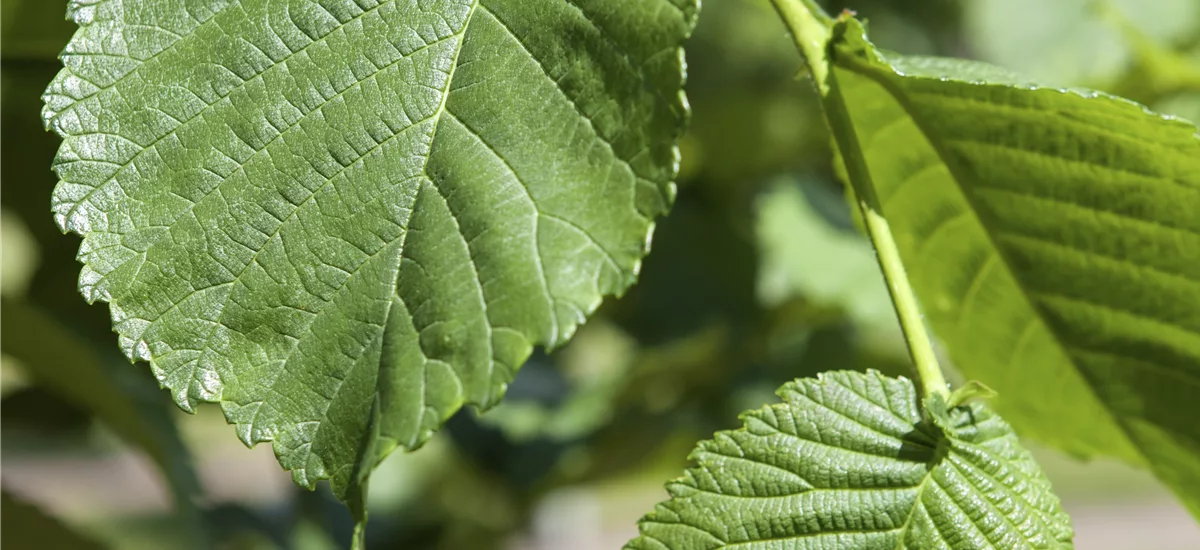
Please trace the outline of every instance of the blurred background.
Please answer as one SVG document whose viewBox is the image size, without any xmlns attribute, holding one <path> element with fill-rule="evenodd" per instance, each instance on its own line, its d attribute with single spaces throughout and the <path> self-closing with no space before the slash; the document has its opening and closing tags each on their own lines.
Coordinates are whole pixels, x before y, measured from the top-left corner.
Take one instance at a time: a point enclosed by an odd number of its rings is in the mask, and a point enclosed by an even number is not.
<svg viewBox="0 0 1200 550">
<path fill-rule="evenodd" d="M 537 354 L 522 369 L 503 404 L 483 415 L 463 410 L 420 453 L 395 453 L 371 479 L 370 548 L 540 550 L 618 548 L 636 533 L 635 521 L 666 496 L 662 483 L 681 474 L 694 442 L 737 425 L 737 413 L 773 400 L 772 390 L 786 380 L 830 369 L 878 369 L 890 374 L 908 374 L 908 357 L 869 246 L 856 230 L 832 167 L 828 136 L 795 51 L 766 0 L 704 0 L 703 17 L 687 49 L 692 125 L 684 140 L 677 205 L 659 225 L 638 285 L 621 299 L 609 300 L 567 346 L 549 355 Z M 76 292 L 78 238 L 61 235 L 50 218 L 49 197 L 56 180 L 49 169 L 59 139 L 41 130 L 39 95 L 58 68 L 56 58 L 74 29 L 63 18 L 65 0 L 1 0 L 0 55 L 2 298 L 0 437 L 3 465 L 2 540 L 13 549 L 336 549 L 348 547 L 351 518 L 323 487 L 312 493 L 295 487 L 265 445 L 247 451 L 213 405 L 187 416 L 173 406 L 143 365 L 132 366 L 119 354 L 104 306 L 89 307 Z M 1129 97 L 1164 112 L 1200 121 L 1200 0 L 856 0 L 850 6 L 829 2 L 831 14 L 849 6 L 868 19 L 876 43 L 903 53 L 947 55 L 990 61 L 1052 84 L 1092 87 Z M 1084 464 L 1031 444 L 1074 519 L 1079 549 L 1200 549 L 1200 528 L 1150 475 L 1110 461 Z"/>
</svg>

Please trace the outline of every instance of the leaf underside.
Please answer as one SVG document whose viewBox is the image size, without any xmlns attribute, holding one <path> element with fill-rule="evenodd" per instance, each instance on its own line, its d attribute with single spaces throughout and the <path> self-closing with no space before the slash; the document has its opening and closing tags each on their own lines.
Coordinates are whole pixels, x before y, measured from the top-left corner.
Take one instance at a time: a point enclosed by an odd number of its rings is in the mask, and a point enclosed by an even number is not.
<svg viewBox="0 0 1200 550">
<path fill-rule="evenodd" d="M 554 346 L 566 340 L 605 295 L 619 293 L 633 282 L 657 217 L 671 205 L 677 154 L 674 143 L 686 114 L 681 44 L 693 25 L 697 7 L 690 0 L 174 0 L 76 0 L 69 14 L 81 27 L 62 56 L 65 68 L 46 91 L 45 123 L 65 138 L 54 166 L 60 178 L 52 208 L 62 229 L 82 234 L 80 288 L 87 299 L 108 301 L 121 345 L 130 358 L 148 360 L 159 379 L 187 411 L 200 402 L 218 402 L 246 444 L 272 440 L 279 461 L 304 486 L 329 477 L 340 498 L 351 499 L 371 468 L 395 446 L 416 447 L 463 404 L 494 405 L 534 345 Z"/>
<path fill-rule="evenodd" d="M 1196 424 L 1196 396 L 1200 388 L 1200 145 L 1193 124 L 1152 113 L 1129 101 L 1094 92 L 1045 88 L 1015 78 L 994 67 L 956 60 L 883 56 L 867 41 L 858 22 L 846 21 L 832 50 L 834 93 L 841 94 L 883 212 L 889 221 L 927 318 L 966 377 L 981 380 L 1000 393 L 993 405 L 1020 432 L 1080 456 L 1108 455 L 1147 464 L 1200 516 L 1200 424 Z"/>
<path fill-rule="evenodd" d="M 671 497 L 640 522 L 641 536 L 625 546 L 629 550 L 775 549 L 918 550 L 1016 548 L 1070 549 L 1073 530 L 1049 484 L 1006 423 L 980 404 L 947 410 L 939 396 L 925 402 L 929 417 L 922 417 L 913 383 L 903 378 L 890 378 L 873 371 L 866 373 L 840 371 L 787 383 L 778 392 L 785 402 L 742 414 L 743 429 L 717 433 L 713 439 L 700 443 L 690 457 L 697 465 L 667 487 Z"/>
</svg>

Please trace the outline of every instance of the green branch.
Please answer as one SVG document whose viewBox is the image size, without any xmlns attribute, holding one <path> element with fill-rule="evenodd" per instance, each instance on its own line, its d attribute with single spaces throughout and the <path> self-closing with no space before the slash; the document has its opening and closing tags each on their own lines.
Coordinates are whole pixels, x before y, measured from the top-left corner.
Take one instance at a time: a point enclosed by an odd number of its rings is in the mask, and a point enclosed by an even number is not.
<svg viewBox="0 0 1200 550">
<path fill-rule="evenodd" d="M 812 0 L 771 0 L 792 36 L 795 44 L 805 59 L 822 98 L 826 97 L 829 91 L 828 82 L 829 65 L 826 58 L 826 48 L 830 39 L 833 20 Z"/>
<path fill-rule="evenodd" d="M 933 349 L 915 294 L 909 281 L 893 236 L 876 197 L 868 168 L 844 101 L 839 94 L 831 92 L 837 80 L 831 72 L 828 51 L 834 21 L 811 0 L 771 0 L 791 33 L 796 46 L 805 59 L 819 93 L 828 124 L 839 148 L 864 218 L 867 233 L 874 247 L 909 349 L 926 396 L 937 394 L 948 397 L 947 384 Z"/>
</svg>

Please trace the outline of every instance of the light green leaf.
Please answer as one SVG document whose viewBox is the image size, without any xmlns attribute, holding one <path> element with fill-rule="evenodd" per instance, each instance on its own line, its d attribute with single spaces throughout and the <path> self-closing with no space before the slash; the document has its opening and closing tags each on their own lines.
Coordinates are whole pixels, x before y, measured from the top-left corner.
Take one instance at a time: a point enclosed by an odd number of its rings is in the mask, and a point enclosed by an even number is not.
<svg viewBox="0 0 1200 550">
<path fill-rule="evenodd" d="M 991 399 L 997 396 L 995 390 L 976 380 L 970 380 L 965 384 L 957 388 L 951 393 L 947 399 L 947 405 L 950 407 L 956 407 L 966 403 L 971 400 L 976 399 Z"/>
<path fill-rule="evenodd" d="M 0 507 L 3 511 L 1 515 L 0 529 L 3 533 L 3 542 L 7 550 L 58 549 L 83 550 L 102 550 L 106 547 L 77 532 L 37 507 L 25 502 L 6 491 L 0 494 Z"/>
<path fill-rule="evenodd" d="M 785 402 L 742 414 L 743 429 L 717 433 L 712 440 L 701 442 L 690 457 L 697 465 L 667 487 L 671 497 L 640 522 L 641 536 L 625 546 L 635 550 L 747 548 L 878 550 L 990 549 L 995 548 L 1072 549 L 1073 527 L 1039 468 L 1004 421 L 981 405 L 948 409 L 938 395 L 927 400 L 923 416 L 914 386 L 908 379 L 886 377 L 875 371 L 822 373 L 817 379 L 799 379 L 784 385 L 778 392 Z"/>
<path fill-rule="evenodd" d="M 18 360 L 32 383 L 59 396 L 93 416 L 125 441 L 146 453 L 160 469 L 173 496 L 176 517 L 183 521 L 187 542 L 177 543 L 180 548 L 204 548 L 209 546 L 196 502 L 203 498 L 203 489 L 192 465 L 191 457 L 181 438 L 171 415 L 171 405 L 157 389 L 150 377 L 125 369 L 114 351 L 115 361 L 108 360 L 88 342 L 76 335 L 37 305 L 8 297 L 0 299 L 0 339 L 5 354 Z"/>
<path fill-rule="evenodd" d="M 54 167 L 61 179 L 52 206 L 61 228 L 83 234 L 81 288 L 87 299 L 109 301 L 121 346 L 131 358 L 147 360 L 180 405 L 189 411 L 202 401 L 218 402 L 246 444 L 271 440 L 281 464 L 305 487 L 330 477 L 335 493 L 356 507 L 368 472 L 394 447 L 415 448 L 462 405 L 492 406 L 534 346 L 564 342 L 603 298 L 630 285 L 647 250 L 654 220 L 672 203 L 677 156 L 675 141 L 686 113 L 681 46 L 697 15 L 693 0 L 187 0 L 74 1 L 70 14 L 81 27 L 62 56 L 66 68 L 46 90 L 45 121 L 65 138 Z"/>
<path fill-rule="evenodd" d="M 965 36 L 974 54 L 983 60 L 1005 66 L 1037 78 L 1064 85 L 1111 83 L 1127 69 L 1135 57 L 1118 28 L 1106 21 L 1100 8 L 1103 4 L 1127 20 L 1132 27 L 1165 43 L 1182 39 L 1195 32 L 1200 16 L 1200 3 L 1190 0 L 1059 0 L 1050 3 L 1039 0 L 970 0 L 964 3 Z"/>
<path fill-rule="evenodd" d="M 874 327 L 895 328 L 896 316 L 871 245 L 862 235 L 850 230 L 842 230 L 825 221 L 808 200 L 798 183 L 788 181 L 775 184 L 758 200 L 756 230 L 760 253 L 758 292 L 761 301 L 772 308 L 790 299 L 802 297 L 823 305 L 842 306 L 853 320 Z"/>
<path fill-rule="evenodd" d="M 28 228 L 14 212 L 3 210 L 0 214 L 0 295 L 10 297 L 23 295 L 28 289 L 31 279 L 37 270 L 40 262 L 40 251 Z"/>
<path fill-rule="evenodd" d="M 553 362 L 563 375 L 565 393 L 552 403 L 538 398 L 521 401 L 506 400 L 478 419 L 480 423 L 500 429 L 510 441 L 524 443 L 539 438 L 560 442 L 577 440 L 612 422 L 620 391 L 626 388 L 637 353 L 637 343 L 619 328 L 601 319 L 590 323 L 578 333 L 568 345 L 556 352 Z M 551 390 L 543 389 L 537 393 L 555 393 Z"/>
<path fill-rule="evenodd" d="M 986 383 L 1000 394 L 991 404 L 1020 432 L 1080 456 L 1109 455 L 1149 465 L 1200 515 L 1200 428 L 1196 393 L 1200 388 L 1200 230 L 1200 144 L 1193 124 L 1151 113 L 1142 106 L 1099 93 L 1038 87 L 985 65 L 954 60 L 882 56 L 866 40 L 857 21 L 845 21 L 837 29 L 833 83 L 861 149 L 850 162 L 862 162 L 893 231 L 928 320 L 965 376 Z"/>
</svg>

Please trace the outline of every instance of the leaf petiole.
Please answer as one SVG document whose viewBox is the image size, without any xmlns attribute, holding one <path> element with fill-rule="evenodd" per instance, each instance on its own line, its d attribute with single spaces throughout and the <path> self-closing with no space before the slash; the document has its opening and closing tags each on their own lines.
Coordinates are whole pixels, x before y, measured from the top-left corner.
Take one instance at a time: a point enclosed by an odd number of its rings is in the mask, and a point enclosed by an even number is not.
<svg viewBox="0 0 1200 550">
<path fill-rule="evenodd" d="M 827 122 L 841 152 L 864 219 L 868 235 L 873 245 L 911 355 L 926 396 L 939 394 L 945 399 L 949 394 L 948 387 L 933 349 L 915 294 L 909 281 L 893 236 L 876 198 L 870 175 L 845 104 L 840 95 L 833 92 L 836 78 L 831 72 L 828 50 L 835 21 L 811 0 L 771 0 L 790 32 L 799 51 L 805 59 L 818 90 Z"/>
</svg>

